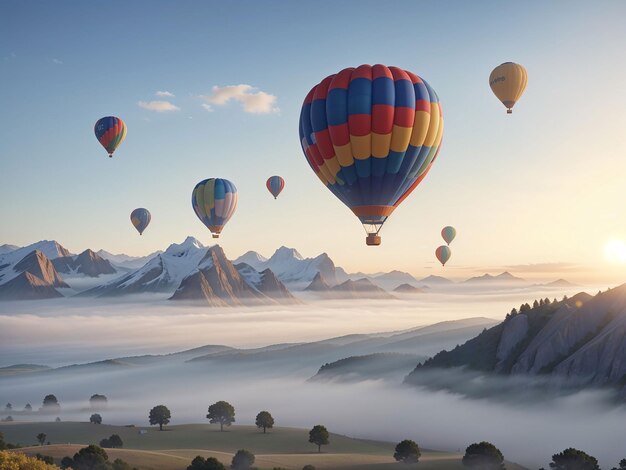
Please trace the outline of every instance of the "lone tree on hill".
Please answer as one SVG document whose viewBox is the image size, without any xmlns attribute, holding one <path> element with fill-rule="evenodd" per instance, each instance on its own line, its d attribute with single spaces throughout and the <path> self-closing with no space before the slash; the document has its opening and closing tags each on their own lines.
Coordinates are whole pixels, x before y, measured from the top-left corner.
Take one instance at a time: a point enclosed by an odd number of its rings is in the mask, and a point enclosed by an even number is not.
<svg viewBox="0 0 626 470">
<path fill-rule="evenodd" d="M 318 453 L 321 452 L 321 445 L 330 445 L 329 438 L 329 433 L 325 426 L 321 425 L 316 425 L 309 431 L 309 442 L 314 444 L 318 446 Z"/>
<path fill-rule="evenodd" d="M 101 424 L 102 422 L 102 418 L 100 414 L 95 413 L 90 416 L 90 423 L 97 424 Z"/>
<path fill-rule="evenodd" d="M 43 408 L 47 410 L 54 409 L 59 409 L 60 405 L 55 395 L 51 394 L 44 396 L 43 403 Z"/>
<path fill-rule="evenodd" d="M 395 449 L 394 458 L 397 461 L 409 464 L 410 463 L 417 463 L 421 454 L 420 450 L 417 443 L 412 440 L 404 440 L 397 444 Z"/>
<path fill-rule="evenodd" d="M 100 446 L 103 448 L 122 448 L 123 446 L 123 442 L 119 435 L 115 434 L 113 434 L 108 438 L 102 439 L 100 442 Z"/>
<path fill-rule="evenodd" d="M 246 450 L 242 449 L 237 451 L 232 460 L 231 468 L 235 470 L 247 470 L 251 469 L 252 465 L 254 464 L 255 458 L 254 454 Z"/>
<path fill-rule="evenodd" d="M 550 468 L 556 470 L 600 470 L 597 459 L 580 450 L 573 448 L 568 448 L 561 452 L 552 456 L 552 461 L 550 464 Z"/>
<path fill-rule="evenodd" d="M 32 410 L 32 407 L 30 403 L 27 403 L 24 408 L 24 411 L 29 412 L 33 411 Z"/>
<path fill-rule="evenodd" d="M 37 440 L 42 447 L 46 441 L 47 435 L 44 433 L 39 433 L 36 437 Z"/>
<path fill-rule="evenodd" d="M 159 425 L 159 430 L 162 431 L 164 425 L 166 425 L 170 422 L 171 416 L 170 410 L 164 405 L 157 405 L 150 410 L 149 415 L 149 423 L 152 425 Z"/>
<path fill-rule="evenodd" d="M 12 408 L 13 408 L 11 403 L 7 403 L 5 407 L 5 410 L 8 411 L 12 410 Z"/>
<path fill-rule="evenodd" d="M 197 456 L 192 460 L 191 465 L 187 466 L 187 470 L 225 470 L 224 465 L 214 457 L 205 458 L 200 456 Z"/>
<path fill-rule="evenodd" d="M 256 417 L 256 426 L 259 428 L 263 428 L 263 433 L 266 433 L 266 429 L 271 429 L 274 425 L 274 420 L 271 414 L 267 411 L 261 411 Z"/>
<path fill-rule="evenodd" d="M 491 443 L 483 441 L 479 443 L 474 443 L 467 447 L 465 454 L 462 460 L 463 465 L 472 468 L 483 470 L 505 470 L 504 458 L 500 450 Z"/>
<path fill-rule="evenodd" d="M 104 395 L 98 394 L 94 394 L 90 397 L 89 401 L 91 407 L 95 409 L 100 409 L 106 407 L 107 403 L 107 397 Z"/>
<path fill-rule="evenodd" d="M 211 424 L 219 423 L 221 433 L 224 425 L 229 426 L 235 421 L 235 410 L 233 406 L 229 403 L 225 401 L 219 401 L 209 406 L 208 413 L 205 418 L 209 419 Z"/>
</svg>

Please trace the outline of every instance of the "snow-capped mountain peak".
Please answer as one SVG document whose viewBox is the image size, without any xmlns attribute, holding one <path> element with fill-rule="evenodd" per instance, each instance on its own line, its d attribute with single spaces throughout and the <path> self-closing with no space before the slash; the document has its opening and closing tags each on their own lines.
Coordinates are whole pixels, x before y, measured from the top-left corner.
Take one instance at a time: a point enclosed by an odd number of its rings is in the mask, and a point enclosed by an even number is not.
<svg viewBox="0 0 626 470">
<path fill-rule="evenodd" d="M 300 253 L 295 249 L 282 246 L 276 250 L 269 260 L 271 262 L 286 261 L 294 259 L 300 261 L 304 259 Z"/>
</svg>

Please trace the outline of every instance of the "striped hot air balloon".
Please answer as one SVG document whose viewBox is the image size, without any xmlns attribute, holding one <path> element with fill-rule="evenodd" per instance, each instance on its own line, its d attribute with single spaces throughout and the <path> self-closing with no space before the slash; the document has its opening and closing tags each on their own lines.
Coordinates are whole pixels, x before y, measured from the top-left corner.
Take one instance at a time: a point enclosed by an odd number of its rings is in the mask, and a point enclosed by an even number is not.
<svg viewBox="0 0 626 470">
<path fill-rule="evenodd" d="M 131 212 L 130 219 L 132 224 L 141 235 L 146 228 L 149 224 L 151 220 L 151 213 L 147 209 L 143 208 L 137 208 Z"/>
<path fill-rule="evenodd" d="M 451 249 L 446 245 L 442 245 L 437 248 L 435 252 L 436 256 L 440 263 L 444 266 L 450 258 L 451 256 Z"/>
<path fill-rule="evenodd" d="M 456 229 L 451 226 L 447 226 L 442 229 L 441 234 L 442 237 L 447 244 L 448 246 L 455 239 L 456 235 Z"/>
<path fill-rule="evenodd" d="M 268 178 L 266 182 L 266 186 L 268 190 L 274 197 L 275 200 L 280 193 L 281 193 L 284 188 L 285 184 L 284 179 L 281 177 L 276 175 Z"/>
<path fill-rule="evenodd" d="M 491 73 L 489 79 L 489 83 L 492 90 L 495 95 L 503 104 L 507 109 L 507 114 L 511 114 L 513 106 L 521 97 L 524 92 L 527 85 L 528 79 L 527 71 L 522 65 L 511 62 L 506 62 L 495 68 Z"/>
<path fill-rule="evenodd" d="M 439 100 L 434 90 L 419 76 L 396 67 L 362 65 L 356 68 L 348 68 L 325 78 L 308 93 L 302 106 L 299 127 L 301 144 L 308 163 L 323 184 L 359 218 L 367 233 L 366 244 L 380 245 L 379 230 L 396 207 L 414 190 L 427 174 L 437 156 L 443 136 L 443 119 Z"/>
<path fill-rule="evenodd" d="M 94 127 L 94 131 L 97 139 L 109 154 L 111 158 L 116 149 L 124 140 L 126 136 L 127 130 L 126 126 L 123 120 L 114 116 L 108 116 L 102 118 L 97 121 Z"/>
<path fill-rule="evenodd" d="M 237 190 L 233 183 L 225 179 L 215 178 L 209 178 L 198 183 L 195 187 L 192 193 L 192 206 L 197 216 L 207 228 L 211 231 L 213 238 L 218 238 L 224 226 L 232 216 L 236 210 L 238 198 L 237 194 Z"/>
</svg>

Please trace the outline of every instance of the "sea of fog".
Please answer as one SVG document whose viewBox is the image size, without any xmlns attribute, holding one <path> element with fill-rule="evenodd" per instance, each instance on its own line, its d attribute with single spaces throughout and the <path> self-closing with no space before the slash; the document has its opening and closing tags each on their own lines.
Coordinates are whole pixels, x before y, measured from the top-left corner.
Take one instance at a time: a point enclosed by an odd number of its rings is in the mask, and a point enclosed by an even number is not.
<svg viewBox="0 0 626 470">
<path fill-rule="evenodd" d="M 334 432 L 365 438 L 393 441 L 410 438 L 426 448 L 456 451 L 482 439 L 495 443 L 508 459 L 532 468 L 547 467 L 551 455 L 573 445 L 599 458 L 603 468 L 610 468 L 626 455 L 625 427 L 626 407 L 612 403 L 602 392 L 584 392 L 559 398 L 525 396 L 524 401 L 471 399 L 454 394 L 383 381 L 338 384 L 307 381 L 319 366 L 273 368 L 272 363 L 228 365 L 222 362 L 187 362 L 170 359 L 141 366 L 91 366 L 37 374 L 0 377 L 0 403 L 12 402 L 15 409 L 21 409 L 27 401 L 37 408 L 45 394 L 54 393 L 62 404 L 62 420 L 88 420 L 88 397 L 97 392 L 107 395 L 110 406 L 101 413 L 105 423 L 147 425 L 148 410 L 156 404 L 166 404 L 172 412 L 172 424 L 204 422 L 208 404 L 224 399 L 236 406 L 238 424 L 252 424 L 258 410 L 270 410 L 279 426 L 309 427 L 322 423 Z M 565 291 L 527 290 L 500 292 L 443 292 L 426 294 L 411 300 L 377 301 L 309 301 L 303 306 L 244 309 L 214 309 L 183 307 L 153 296 L 129 301 L 62 299 L 58 301 L 0 303 L 0 364 L 33 363 L 57 366 L 139 354 L 178 351 L 208 344 L 250 347 L 286 342 L 301 342 L 348 334 L 400 330 L 443 321 L 479 316 L 500 319 L 515 305 L 541 297 L 571 295 L 582 289 L 571 288 Z"/>
</svg>

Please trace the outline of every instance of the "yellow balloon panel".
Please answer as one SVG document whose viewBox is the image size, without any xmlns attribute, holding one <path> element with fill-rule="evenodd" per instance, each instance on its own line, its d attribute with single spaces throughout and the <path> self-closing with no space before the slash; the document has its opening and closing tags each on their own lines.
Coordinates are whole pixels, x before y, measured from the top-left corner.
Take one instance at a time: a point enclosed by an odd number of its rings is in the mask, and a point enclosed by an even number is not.
<svg viewBox="0 0 626 470">
<path fill-rule="evenodd" d="M 514 105 L 520 98 L 524 92 L 528 82 L 527 71 L 522 65 L 511 62 L 506 62 L 495 68 L 491 73 L 489 79 L 489 83 L 492 90 L 495 95 L 504 105 L 508 109 L 507 113 L 511 113 Z"/>
</svg>

